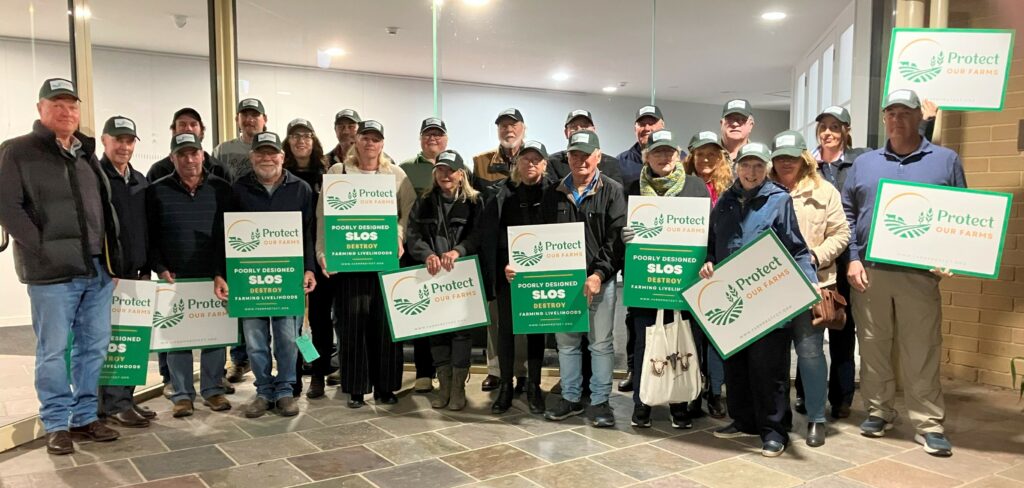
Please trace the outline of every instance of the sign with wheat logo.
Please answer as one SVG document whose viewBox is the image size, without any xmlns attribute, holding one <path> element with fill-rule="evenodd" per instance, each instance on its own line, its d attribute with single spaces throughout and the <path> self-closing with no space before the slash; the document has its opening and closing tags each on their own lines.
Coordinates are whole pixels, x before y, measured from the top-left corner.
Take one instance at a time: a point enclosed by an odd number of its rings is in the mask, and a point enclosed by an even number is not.
<svg viewBox="0 0 1024 488">
<path fill-rule="evenodd" d="M 583 223 L 571 223 L 508 227 L 507 231 L 509 244 L 508 257 L 510 265 L 516 270 L 516 277 L 510 285 L 513 317 L 513 333 L 518 334 L 574 332 L 586 332 L 589 328 L 589 310 L 583 290 L 583 284 L 586 278 L 586 254 Z"/>
<path fill-rule="evenodd" d="M 100 372 L 99 384 L 106 386 L 130 386 L 146 384 L 152 330 L 154 319 L 156 283 L 150 281 L 120 279 L 115 286 L 111 301 L 111 336 L 108 345 L 106 357 Z"/>
<path fill-rule="evenodd" d="M 398 341 L 487 325 L 490 321 L 479 269 L 479 263 L 475 255 L 457 260 L 451 272 L 442 270 L 435 275 L 430 275 L 424 266 L 407 267 L 397 271 L 380 273 L 380 286 L 386 305 L 386 312 L 393 340 Z"/>
<path fill-rule="evenodd" d="M 305 269 L 303 224 L 301 211 L 288 212 L 228 212 L 224 214 L 225 242 L 227 277 L 225 276 L 229 289 L 229 312 L 232 317 L 257 317 L 302 316 L 305 304 L 303 285 L 303 277 Z M 163 315 L 163 319 L 172 327 L 171 315 Z"/>
<path fill-rule="evenodd" d="M 390 271 L 398 268 L 398 211 L 396 181 L 393 174 L 328 174 L 324 176 L 321 206 L 323 212 L 322 227 L 325 259 L 328 271 L 336 272 Z"/>
<path fill-rule="evenodd" d="M 892 32 L 887 75 L 884 95 L 900 89 L 915 90 L 921 99 L 931 100 L 944 110 L 1002 110 L 1010 70 L 1015 31 L 987 29 L 940 29 L 896 28 Z"/>
<path fill-rule="evenodd" d="M 535 266 L 540 263 L 544 256 L 542 244 L 538 242 L 530 251 L 514 250 L 512 252 L 512 261 L 519 266 L 530 267 Z"/>
<path fill-rule="evenodd" d="M 179 299 L 177 303 L 172 304 L 171 309 L 166 316 L 159 311 L 154 312 L 153 321 L 153 327 L 160 329 L 171 328 L 179 324 L 184 319 L 184 301 Z"/>
<path fill-rule="evenodd" d="M 173 284 L 165 282 L 155 283 L 154 306 L 152 315 L 151 339 L 147 341 L 152 351 L 158 352 L 197 349 L 233 345 L 238 342 L 238 324 L 236 319 L 229 317 L 226 303 L 216 298 L 213 292 L 213 284 L 212 280 L 180 279 Z"/>
<path fill-rule="evenodd" d="M 260 241 L 260 235 L 258 230 L 254 230 L 249 236 L 249 240 L 244 240 L 243 238 L 236 236 L 228 236 L 228 244 L 235 250 L 242 253 L 250 252 L 258 248 Z"/>
<path fill-rule="evenodd" d="M 751 242 L 717 264 L 711 278 L 698 281 L 683 292 L 683 297 L 694 312 L 693 316 L 722 356 L 727 358 L 802 313 L 808 313 L 809 308 L 820 300 L 815 287 L 772 231 L 768 230 Z"/>
<path fill-rule="evenodd" d="M 882 179 L 879 183 L 864 257 L 871 261 L 923 269 L 946 268 L 956 273 L 986 278 L 997 278 L 1012 201 L 1012 194 Z"/>
</svg>

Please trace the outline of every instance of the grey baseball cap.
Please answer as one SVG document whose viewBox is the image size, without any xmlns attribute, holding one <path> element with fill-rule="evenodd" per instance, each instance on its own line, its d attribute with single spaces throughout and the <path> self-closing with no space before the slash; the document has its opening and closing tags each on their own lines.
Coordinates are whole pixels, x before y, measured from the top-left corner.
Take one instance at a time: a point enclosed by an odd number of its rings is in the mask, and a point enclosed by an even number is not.
<svg viewBox="0 0 1024 488">
<path fill-rule="evenodd" d="M 176 153 L 184 148 L 194 148 L 202 151 L 201 142 L 198 137 L 191 133 L 183 133 L 172 136 L 170 147 L 172 153 Z"/>
<path fill-rule="evenodd" d="M 434 166 L 447 166 L 453 170 L 457 171 L 466 169 L 463 159 L 459 153 L 453 150 L 447 150 L 442 152 L 438 155 Z"/>
<path fill-rule="evenodd" d="M 426 130 L 433 128 L 439 129 L 442 133 L 447 134 L 446 124 L 442 119 L 435 117 L 428 117 L 421 122 L 421 127 L 420 132 L 421 136 Z"/>
<path fill-rule="evenodd" d="M 366 120 L 358 123 L 357 134 L 362 134 L 370 132 L 375 132 L 379 133 L 382 138 L 384 137 L 384 130 L 383 125 L 379 122 L 375 120 Z"/>
<path fill-rule="evenodd" d="M 914 90 L 905 89 L 891 91 L 886 98 L 883 107 L 883 111 L 895 105 L 902 105 L 912 109 L 919 109 L 921 106 L 920 99 Z"/>
<path fill-rule="evenodd" d="M 600 148 L 599 138 L 595 132 L 588 130 L 581 130 L 571 135 L 569 141 L 567 151 L 581 151 L 590 154 L 595 150 Z"/>
<path fill-rule="evenodd" d="M 772 159 L 781 156 L 799 157 L 807 148 L 805 140 L 802 134 L 797 131 L 783 131 L 775 136 L 773 143 L 773 150 L 771 156 Z"/>
<path fill-rule="evenodd" d="M 69 80 L 61 78 L 51 78 L 44 81 L 39 90 L 39 99 L 45 99 L 52 100 L 59 97 L 64 96 L 72 97 L 76 100 L 80 100 L 75 85 Z"/>
<path fill-rule="evenodd" d="M 724 103 L 722 114 L 722 119 L 732 114 L 739 114 L 749 118 L 752 114 L 752 109 L 749 101 L 742 99 L 734 99 Z"/>
<path fill-rule="evenodd" d="M 341 119 L 347 119 L 355 123 L 358 123 L 362 121 L 357 111 L 352 109 L 343 109 L 336 113 L 335 118 L 335 124 L 338 124 Z"/>
<path fill-rule="evenodd" d="M 253 138 L 253 141 L 250 149 L 254 151 L 263 147 L 271 147 L 279 152 L 283 152 L 283 147 L 280 138 L 276 133 L 267 131 L 256 134 Z"/>
<path fill-rule="evenodd" d="M 518 122 L 524 122 L 523 116 L 519 109 L 515 108 L 508 108 L 499 113 L 495 120 L 495 124 L 498 124 L 502 118 L 508 117 Z"/>
<path fill-rule="evenodd" d="M 661 110 L 658 106 L 654 105 L 646 105 L 641 107 L 637 110 L 636 115 L 634 121 L 639 121 L 641 118 L 650 116 L 655 118 L 658 120 L 664 120 L 663 115 Z"/>
<path fill-rule="evenodd" d="M 771 160 L 771 152 L 768 147 L 768 146 L 762 143 L 754 142 L 744 144 L 741 148 L 736 159 L 737 163 L 748 157 L 752 157 L 760 160 L 770 165 Z"/>
<path fill-rule="evenodd" d="M 569 123 L 574 119 L 578 117 L 583 117 L 587 119 L 592 126 L 594 124 L 594 120 L 592 114 L 589 110 L 581 109 L 571 110 L 568 114 L 565 121 L 564 126 L 568 126 Z"/>
<path fill-rule="evenodd" d="M 714 144 L 720 148 L 724 147 L 721 141 L 720 134 L 714 131 L 700 131 L 692 136 L 687 147 L 691 151 L 709 144 Z"/>
<path fill-rule="evenodd" d="M 139 140 L 137 133 L 136 124 L 129 118 L 118 115 L 110 118 L 105 122 L 102 133 L 108 135 L 115 137 L 123 135 L 129 135 Z"/>
<path fill-rule="evenodd" d="M 236 113 L 240 113 L 246 110 L 253 110 L 257 112 L 262 115 L 266 115 L 265 109 L 261 101 L 255 98 L 247 98 L 239 101 L 237 108 Z"/>
<path fill-rule="evenodd" d="M 849 112 L 846 108 L 839 106 L 831 106 L 822 111 L 816 118 L 815 121 L 819 122 L 826 116 L 832 116 L 847 126 L 851 125 L 851 117 Z"/>
<path fill-rule="evenodd" d="M 286 133 L 290 134 L 295 128 L 300 127 L 308 129 L 311 132 L 315 132 L 314 128 L 309 120 L 302 118 L 296 118 L 289 122 L 287 126 Z"/>
</svg>

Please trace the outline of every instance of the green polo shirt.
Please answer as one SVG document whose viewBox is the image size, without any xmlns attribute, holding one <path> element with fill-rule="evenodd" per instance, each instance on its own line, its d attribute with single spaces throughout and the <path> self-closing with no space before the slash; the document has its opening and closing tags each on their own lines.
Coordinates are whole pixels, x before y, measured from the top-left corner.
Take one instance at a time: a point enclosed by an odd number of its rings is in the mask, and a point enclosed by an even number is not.
<svg viewBox="0 0 1024 488">
<path fill-rule="evenodd" d="M 421 151 L 416 157 L 408 159 L 400 165 L 401 169 L 405 172 L 409 180 L 413 186 L 417 195 L 421 195 L 423 191 L 430 187 L 432 178 L 433 164 L 430 160 L 424 158 Z"/>
</svg>

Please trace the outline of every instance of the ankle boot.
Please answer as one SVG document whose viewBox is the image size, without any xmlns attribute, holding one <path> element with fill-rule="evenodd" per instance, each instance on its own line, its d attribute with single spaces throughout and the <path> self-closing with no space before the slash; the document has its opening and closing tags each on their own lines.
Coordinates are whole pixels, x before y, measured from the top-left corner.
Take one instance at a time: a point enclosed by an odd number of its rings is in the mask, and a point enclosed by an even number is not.
<svg viewBox="0 0 1024 488">
<path fill-rule="evenodd" d="M 435 397 L 431 402 L 432 408 L 439 409 L 444 408 L 449 405 L 452 386 L 452 370 L 451 366 L 446 365 L 444 366 L 439 366 L 436 370 L 437 377 L 439 382 L 439 386 L 436 391 Z"/>
<path fill-rule="evenodd" d="M 527 403 L 528 403 L 531 414 L 543 414 L 546 409 L 546 405 L 542 391 L 538 383 L 530 382 L 526 386 Z"/>
<path fill-rule="evenodd" d="M 452 368 L 451 390 L 450 397 L 450 401 L 448 405 L 448 409 L 454 411 L 462 410 L 467 404 L 465 388 L 469 375 L 469 368 Z"/>
<path fill-rule="evenodd" d="M 498 395 L 491 408 L 492 414 L 500 414 L 504 413 L 510 409 L 512 404 L 512 400 L 514 395 L 514 389 L 511 383 L 503 381 L 499 387 Z"/>
</svg>

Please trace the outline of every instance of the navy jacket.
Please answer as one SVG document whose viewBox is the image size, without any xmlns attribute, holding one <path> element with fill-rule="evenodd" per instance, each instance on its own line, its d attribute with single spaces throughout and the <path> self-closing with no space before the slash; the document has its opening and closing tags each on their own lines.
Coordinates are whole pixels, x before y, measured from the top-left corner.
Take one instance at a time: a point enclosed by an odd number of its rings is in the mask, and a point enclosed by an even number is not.
<svg viewBox="0 0 1024 488">
<path fill-rule="evenodd" d="M 552 154 L 547 158 L 548 164 L 548 172 L 549 176 L 553 176 L 553 181 L 560 181 L 570 174 L 571 171 L 568 162 L 567 151 L 563 150 Z M 607 154 L 602 153 L 601 159 L 598 164 L 598 168 L 601 173 L 626 187 L 623 181 L 620 164 L 619 160 Z"/>
<path fill-rule="evenodd" d="M 642 153 L 642 149 L 640 143 L 636 142 L 628 149 L 617 156 L 619 163 L 622 184 L 624 189 L 628 189 L 639 179 L 641 170 L 643 166 Z M 679 155 L 680 160 L 685 159 L 687 153 L 680 148 Z"/>
<path fill-rule="evenodd" d="M 542 197 L 540 210 L 545 223 L 568 223 L 583 222 L 588 276 L 596 273 L 601 277 L 602 283 L 614 280 L 617 272 L 622 268 L 624 257 L 624 245 L 621 240 L 621 233 L 626 221 L 626 203 L 622 186 L 607 176 L 599 174 L 600 181 L 578 206 L 566 187 L 564 180 L 545 189 Z M 509 211 L 509 206 L 505 205 L 505 210 Z"/>
<path fill-rule="evenodd" d="M 146 177 L 149 182 L 152 183 L 168 175 L 174 173 L 174 166 L 169 156 L 154 163 L 148 171 Z M 204 156 L 203 169 L 208 173 L 223 179 L 227 180 L 227 172 L 222 163 L 208 153 L 204 151 Z"/>
<path fill-rule="evenodd" d="M 149 229 L 149 253 L 150 269 L 158 274 L 168 270 L 175 274 L 177 278 L 212 278 L 219 266 L 217 260 L 223 253 L 224 241 L 216 238 L 217 219 L 221 216 L 230 199 L 231 189 L 226 180 L 207 174 L 192 194 L 183 185 L 175 172 L 152 183 L 147 190 L 147 222 Z"/>
<path fill-rule="evenodd" d="M 127 178 L 118 173 L 112 162 L 104 155 L 100 161 L 101 168 L 106 174 L 110 184 L 111 200 L 118 218 L 120 232 L 119 237 L 123 251 L 124 267 L 118 272 L 119 278 L 138 279 L 141 274 L 149 273 L 147 254 L 148 250 L 148 232 L 146 210 L 146 191 L 149 185 L 143 174 L 133 168 L 129 162 Z"/>
<path fill-rule="evenodd" d="M 777 183 L 766 180 L 757 191 L 755 196 L 747 202 L 742 199 L 743 191 L 738 181 L 722 195 L 712 211 L 710 221 L 708 252 L 706 260 L 716 264 L 722 261 L 769 229 L 773 230 L 785 248 L 793 257 L 810 282 L 817 283 L 817 275 L 811 261 L 809 250 L 799 228 L 791 197 L 786 189 Z"/>
</svg>

